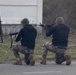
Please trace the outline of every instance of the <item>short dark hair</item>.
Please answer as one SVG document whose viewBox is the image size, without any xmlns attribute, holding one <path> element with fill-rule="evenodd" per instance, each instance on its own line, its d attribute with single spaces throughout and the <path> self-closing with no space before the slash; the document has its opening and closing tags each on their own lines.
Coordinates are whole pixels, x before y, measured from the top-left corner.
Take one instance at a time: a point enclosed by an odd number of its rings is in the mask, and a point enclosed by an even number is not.
<svg viewBox="0 0 76 75">
<path fill-rule="evenodd" d="M 58 17 L 55 22 L 57 23 L 55 24 L 64 24 L 65 21 L 64 21 L 63 17 Z"/>
<path fill-rule="evenodd" d="M 26 18 L 24 18 L 21 22 L 21 24 L 29 24 L 29 20 Z"/>
</svg>

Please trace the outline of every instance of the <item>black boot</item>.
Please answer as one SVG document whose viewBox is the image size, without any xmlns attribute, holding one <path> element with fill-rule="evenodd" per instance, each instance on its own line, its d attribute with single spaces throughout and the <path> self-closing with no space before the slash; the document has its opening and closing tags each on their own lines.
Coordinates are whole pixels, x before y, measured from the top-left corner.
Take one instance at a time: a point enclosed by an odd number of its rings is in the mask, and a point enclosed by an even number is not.
<svg viewBox="0 0 76 75">
<path fill-rule="evenodd" d="M 41 64 L 46 65 L 46 59 L 42 57 L 42 59 L 40 63 Z"/>
<path fill-rule="evenodd" d="M 71 56 L 69 55 L 64 55 L 64 56 L 66 60 L 66 65 L 70 65 L 71 63 Z"/>
<path fill-rule="evenodd" d="M 25 55 L 25 63 L 28 65 L 30 65 L 30 60 L 28 59 L 29 55 L 28 53 L 26 54 Z"/>
<path fill-rule="evenodd" d="M 35 65 L 35 60 L 33 58 L 33 54 L 30 54 L 28 59 L 30 60 L 30 65 L 33 66 Z"/>
<path fill-rule="evenodd" d="M 55 62 L 58 64 L 62 64 L 66 59 L 64 58 L 64 54 L 62 53 L 56 53 L 55 59 L 56 58 Z"/>
</svg>

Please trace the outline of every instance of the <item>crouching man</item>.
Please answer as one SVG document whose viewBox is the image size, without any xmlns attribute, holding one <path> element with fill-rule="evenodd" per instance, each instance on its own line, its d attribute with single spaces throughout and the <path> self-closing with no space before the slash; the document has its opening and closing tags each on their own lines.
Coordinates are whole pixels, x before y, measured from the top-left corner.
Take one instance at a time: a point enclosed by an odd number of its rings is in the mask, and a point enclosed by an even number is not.
<svg viewBox="0 0 76 75">
<path fill-rule="evenodd" d="M 22 62 L 20 57 L 19 52 L 25 55 L 25 63 L 28 65 L 32 65 L 32 67 L 35 63 L 35 60 L 33 59 L 34 49 L 35 45 L 35 41 L 37 33 L 36 29 L 30 24 L 29 25 L 29 20 L 26 18 L 24 18 L 21 22 L 21 23 L 23 26 L 24 27 L 20 30 L 18 35 L 15 41 L 17 42 L 20 41 L 21 43 L 21 45 L 14 45 L 12 49 L 14 54 L 16 58 L 16 61 L 13 62 L 13 64 L 18 65 L 22 65 Z"/>
<path fill-rule="evenodd" d="M 68 38 L 70 30 L 68 26 L 64 24 L 64 19 L 62 17 L 58 17 L 56 20 L 56 24 L 52 26 L 48 31 L 46 28 L 46 35 L 48 38 L 51 34 L 52 36 L 53 40 L 52 38 L 52 43 L 50 43 L 48 42 L 43 45 L 43 49 L 42 60 L 40 63 L 45 65 L 46 64 L 46 60 L 47 52 L 49 51 L 55 53 L 55 60 L 56 64 L 60 64 L 64 62 L 65 61 L 66 61 L 66 65 L 70 65 L 71 63 L 71 56 L 67 54 L 66 55 L 66 51 L 68 46 Z"/>
</svg>

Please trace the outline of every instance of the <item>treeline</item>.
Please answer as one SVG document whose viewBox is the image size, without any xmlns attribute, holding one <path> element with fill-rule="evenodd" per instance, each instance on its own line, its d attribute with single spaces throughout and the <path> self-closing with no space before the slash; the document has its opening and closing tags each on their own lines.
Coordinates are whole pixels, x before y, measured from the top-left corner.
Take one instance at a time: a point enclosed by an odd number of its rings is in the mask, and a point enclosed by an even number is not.
<svg viewBox="0 0 76 75">
<path fill-rule="evenodd" d="M 60 16 L 62 16 L 65 20 L 66 22 L 71 28 L 76 29 L 76 0 L 42 0 L 44 1 L 43 4 L 43 23 L 47 24 L 51 24 L 54 23 L 56 18 Z"/>
</svg>

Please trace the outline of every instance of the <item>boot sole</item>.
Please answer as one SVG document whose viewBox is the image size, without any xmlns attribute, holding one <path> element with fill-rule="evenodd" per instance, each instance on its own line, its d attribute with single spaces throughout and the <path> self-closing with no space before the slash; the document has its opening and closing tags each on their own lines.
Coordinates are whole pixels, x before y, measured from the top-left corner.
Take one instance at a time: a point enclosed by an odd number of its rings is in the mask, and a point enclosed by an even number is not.
<svg viewBox="0 0 76 75">
<path fill-rule="evenodd" d="M 71 56 L 69 55 L 70 56 L 66 55 L 65 54 L 66 61 L 66 65 L 70 65 L 71 63 Z"/>
<path fill-rule="evenodd" d="M 31 66 L 34 66 L 35 65 L 35 61 L 33 60 L 31 60 L 30 63 Z"/>
<path fill-rule="evenodd" d="M 46 65 L 46 63 L 40 62 L 40 64 Z"/>
</svg>

